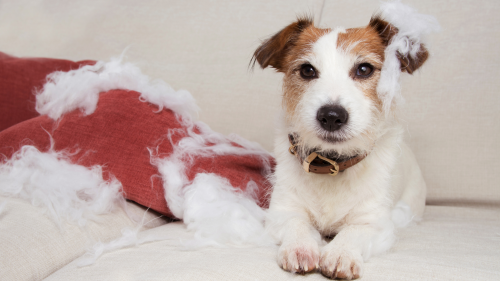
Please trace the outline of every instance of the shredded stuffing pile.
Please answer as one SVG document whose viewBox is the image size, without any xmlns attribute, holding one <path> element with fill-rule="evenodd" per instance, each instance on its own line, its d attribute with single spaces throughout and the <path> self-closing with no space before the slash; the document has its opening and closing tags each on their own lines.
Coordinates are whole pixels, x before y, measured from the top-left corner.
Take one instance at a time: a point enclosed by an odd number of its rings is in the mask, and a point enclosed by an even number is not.
<svg viewBox="0 0 500 281">
<path fill-rule="evenodd" d="M 35 146 L 25 145 L 10 158 L 0 165 L 0 194 L 4 196 L 21 198 L 29 201 L 35 206 L 41 207 L 55 221 L 60 225 L 64 221 L 73 222 L 83 227 L 88 219 L 92 219 L 101 214 L 111 212 L 117 204 L 126 202 L 121 194 L 121 183 L 112 177 L 109 181 L 103 180 L 102 167 L 97 165 L 89 168 L 71 162 L 70 157 L 72 153 L 68 151 L 54 151 L 52 147 L 48 152 L 40 152 Z"/>
</svg>

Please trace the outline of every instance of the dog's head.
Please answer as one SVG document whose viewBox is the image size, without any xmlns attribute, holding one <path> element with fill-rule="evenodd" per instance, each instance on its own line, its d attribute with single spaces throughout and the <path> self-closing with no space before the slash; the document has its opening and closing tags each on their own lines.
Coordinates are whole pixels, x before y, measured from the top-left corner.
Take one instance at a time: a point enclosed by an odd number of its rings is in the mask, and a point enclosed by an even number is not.
<svg viewBox="0 0 500 281">
<path fill-rule="evenodd" d="M 308 18 L 300 18 L 264 42 L 254 53 L 254 58 L 262 68 L 271 67 L 284 74 L 283 93 L 283 108 L 290 132 L 297 133 L 302 141 L 310 147 L 314 147 L 320 150 L 334 150 L 342 154 L 350 154 L 369 149 L 380 133 L 381 127 L 387 116 L 382 95 L 378 89 L 385 60 L 387 48 L 398 33 L 398 29 L 382 19 L 378 16 L 374 16 L 366 27 L 346 29 L 342 28 L 322 29 L 315 27 L 312 20 Z M 405 55 L 395 52 L 400 64 L 399 71 L 412 73 L 422 65 L 428 57 L 427 49 L 420 43 L 418 50 L 410 55 Z"/>
</svg>

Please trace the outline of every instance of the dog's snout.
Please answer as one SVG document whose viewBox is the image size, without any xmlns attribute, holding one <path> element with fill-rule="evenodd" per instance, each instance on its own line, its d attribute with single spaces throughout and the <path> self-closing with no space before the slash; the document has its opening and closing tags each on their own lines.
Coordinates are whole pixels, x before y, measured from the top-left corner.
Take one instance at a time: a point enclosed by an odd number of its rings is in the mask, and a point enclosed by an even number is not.
<svg viewBox="0 0 500 281">
<path fill-rule="evenodd" d="M 341 128 L 345 124 L 347 123 L 348 117 L 348 113 L 342 106 L 338 105 L 327 105 L 320 108 L 317 112 L 317 119 L 323 129 L 333 132 Z"/>
</svg>

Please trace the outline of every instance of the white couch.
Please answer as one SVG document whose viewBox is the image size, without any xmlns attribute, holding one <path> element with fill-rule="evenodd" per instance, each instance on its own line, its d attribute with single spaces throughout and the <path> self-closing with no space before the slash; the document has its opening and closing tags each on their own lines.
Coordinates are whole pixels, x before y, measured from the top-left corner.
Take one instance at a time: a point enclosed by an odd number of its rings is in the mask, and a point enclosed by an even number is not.
<svg viewBox="0 0 500 281">
<path fill-rule="evenodd" d="M 158 1 L 106 1 L 21 0 L 0 2 L 0 51 L 19 56 L 105 60 L 118 55 L 127 47 L 126 59 L 137 64 L 147 75 L 164 80 L 174 87 L 190 90 L 201 108 L 200 119 L 221 133 L 235 133 L 262 144 L 267 150 L 272 151 L 275 114 L 280 105 L 281 75 L 269 70 L 248 70 L 250 58 L 261 41 L 305 13 L 313 15 L 317 25 L 355 27 L 367 24 L 380 1 L 338 1 L 328 0 L 306 1 Z M 408 128 L 407 141 L 415 152 L 428 186 L 427 206 L 423 221 L 398 231 L 398 242 L 389 253 L 374 257 L 365 264 L 364 280 L 500 280 L 500 101 L 498 72 L 500 57 L 496 49 L 500 46 L 500 1 L 404 0 L 421 12 L 435 16 L 442 25 L 442 31 L 429 37 L 431 57 L 418 74 L 403 77 L 403 94 L 407 102 L 403 118 Z M 120 236 L 122 228 L 135 225 L 121 210 L 102 217 L 101 221 L 90 224 L 84 232 L 73 225 L 61 229 L 29 203 L 18 199 L 0 198 L 0 202 L 7 202 L 0 216 L 0 280 L 184 280 L 242 280 L 325 279 L 321 274 L 293 275 L 280 269 L 275 262 L 276 248 L 208 248 L 189 252 L 179 246 L 178 240 L 190 237 L 182 223 L 158 219 L 147 225 L 140 235 L 168 234 L 172 239 L 149 243 L 104 254 L 92 266 L 78 267 L 75 260 L 97 241 L 109 241 Z M 134 213 L 142 214 L 143 208 L 129 203 Z"/>
</svg>

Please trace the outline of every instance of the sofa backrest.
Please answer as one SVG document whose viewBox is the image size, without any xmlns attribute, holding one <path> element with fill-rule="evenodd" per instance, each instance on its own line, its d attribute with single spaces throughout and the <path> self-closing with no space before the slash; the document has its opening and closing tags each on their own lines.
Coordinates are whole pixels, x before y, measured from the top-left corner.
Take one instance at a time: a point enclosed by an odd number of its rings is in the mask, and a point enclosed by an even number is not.
<svg viewBox="0 0 500 281">
<path fill-rule="evenodd" d="M 224 0 L 212 1 L 82 1 L 46 1 L 24 0 L 0 2 L 0 50 L 16 56 L 37 56 L 81 60 L 85 59 L 106 60 L 113 56 L 119 56 L 127 46 L 126 60 L 136 63 L 147 75 L 164 80 L 177 89 L 184 88 L 193 94 L 201 107 L 200 118 L 217 131 L 237 134 L 262 144 L 267 150 L 272 150 L 277 109 L 280 107 L 281 76 L 268 69 L 250 71 L 248 67 L 252 54 L 261 41 L 293 21 L 297 15 L 308 14 L 314 16 L 317 24 L 326 27 L 341 25 L 348 28 L 365 25 L 374 11 L 378 9 L 379 1 L 298 1 L 281 0 L 235 1 Z M 500 13 L 500 1 L 466 1 L 454 2 L 442 0 L 404 1 L 421 12 L 435 16 L 442 25 L 442 32 L 429 37 L 431 58 L 418 74 L 403 77 L 403 94 L 406 100 L 405 121 L 408 127 L 408 141 L 419 161 L 428 185 L 428 202 L 432 204 L 488 202 L 500 203 L 500 163 L 500 109 L 499 80 L 497 76 L 500 57 L 495 52 L 500 43 L 500 29 L 497 18 Z"/>
</svg>

